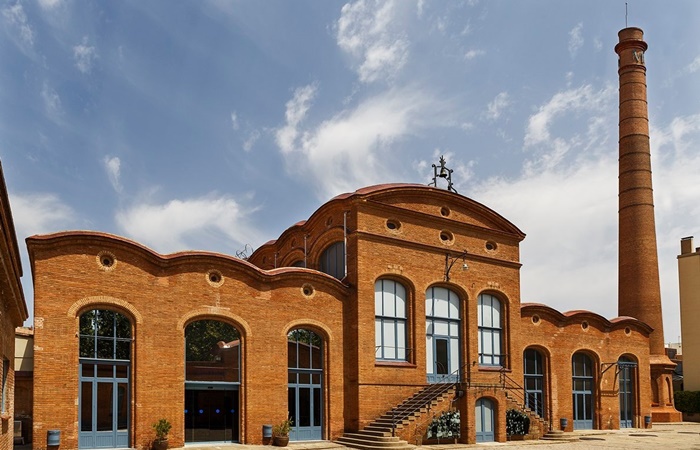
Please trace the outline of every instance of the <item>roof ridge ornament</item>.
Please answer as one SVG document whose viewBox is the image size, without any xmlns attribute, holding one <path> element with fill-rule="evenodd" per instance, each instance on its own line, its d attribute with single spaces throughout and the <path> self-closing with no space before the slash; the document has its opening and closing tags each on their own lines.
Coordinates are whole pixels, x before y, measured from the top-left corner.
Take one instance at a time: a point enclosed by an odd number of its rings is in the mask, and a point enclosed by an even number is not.
<svg viewBox="0 0 700 450">
<path fill-rule="evenodd" d="M 447 190 L 456 193 L 458 193 L 454 186 L 452 182 L 452 176 L 453 170 L 446 167 L 446 162 L 443 155 L 441 155 L 439 161 L 439 166 L 432 164 L 434 171 L 434 176 L 431 183 L 428 185 L 437 187 L 437 178 L 443 178 L 447 180 Z"/>
</svg>

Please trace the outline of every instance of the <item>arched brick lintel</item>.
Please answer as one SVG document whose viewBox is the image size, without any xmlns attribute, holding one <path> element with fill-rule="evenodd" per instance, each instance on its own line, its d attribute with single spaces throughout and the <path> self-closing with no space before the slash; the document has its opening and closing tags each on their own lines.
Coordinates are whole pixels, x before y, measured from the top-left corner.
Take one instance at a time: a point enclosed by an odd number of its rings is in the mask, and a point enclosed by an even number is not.
<svg viewBox="0 0 700 450">
<path fill-rule="evenodd" d="M 107 296 L 92 296 L 80 299 L 71 305 L 67 311 L 67 317 L 72 318 L 77 317 L 80 312 L 86 309 L 86 307 L 110 306 L 118 308 L 129 313 L 137 324 L 141 324 L 143 322 L 143 318 L 141 314 L 133 305 L 128 302 L 118 298 Z"/>
</svg>

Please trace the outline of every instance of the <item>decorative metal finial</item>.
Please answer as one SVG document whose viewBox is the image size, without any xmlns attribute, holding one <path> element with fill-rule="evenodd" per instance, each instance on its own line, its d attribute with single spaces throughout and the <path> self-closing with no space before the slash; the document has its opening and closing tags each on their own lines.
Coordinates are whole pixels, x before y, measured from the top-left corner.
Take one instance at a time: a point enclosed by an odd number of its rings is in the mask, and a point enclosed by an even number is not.
<svg viewBox="0 0 700 450">
<path fill-rule="evenodd" d="M 439 160 L 439 167 L 434 164 L 432 164 L 434 171 L 434 176 L 430 185 L 437 187 L 437 178 L 445 178 L 448 183 L 447 189 L 455 193 L 458 193 L 453 185 L 451 175 L 452 177 L 453 170 L 446 167 L 446 162 L 443 155 Z"/>
</svg>

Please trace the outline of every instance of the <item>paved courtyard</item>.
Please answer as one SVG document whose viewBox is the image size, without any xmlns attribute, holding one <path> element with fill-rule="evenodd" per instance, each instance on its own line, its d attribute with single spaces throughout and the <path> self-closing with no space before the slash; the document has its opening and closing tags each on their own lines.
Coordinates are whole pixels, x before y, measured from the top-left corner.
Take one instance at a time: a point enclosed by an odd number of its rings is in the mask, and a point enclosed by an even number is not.
<svg viewBox="0 0 700 450">
<path fill-rule="evenodd" d="M 656 449 L 675 450 L 700 450 L 700 423 L 685 422 L 673 424 L 655 424 L 651 430 L 630 429 L 632 430 L 591 430 L 566 433 L 566 435 L 577 439 L 572 441 L 545 441 L 541 440 L 533 441 L 463 445 L 427 445 L 416 448 L 422 450 L 451 450 L 501 447 L 505 450 L 521 449 L 536 450 L 554 449 L 558 450 L 579 449 L 591 449 L 646 450 Z M 316 442 L 312 443 L 293 443 L 288 446 L 289 450 L 308 450 L 341 449 L 345 447 L 329 442 Z M 196 446 L 186 446 L 184 450 L 260 450 L 266 446 L 244 445 L 234 445 Z"/>
</svg>

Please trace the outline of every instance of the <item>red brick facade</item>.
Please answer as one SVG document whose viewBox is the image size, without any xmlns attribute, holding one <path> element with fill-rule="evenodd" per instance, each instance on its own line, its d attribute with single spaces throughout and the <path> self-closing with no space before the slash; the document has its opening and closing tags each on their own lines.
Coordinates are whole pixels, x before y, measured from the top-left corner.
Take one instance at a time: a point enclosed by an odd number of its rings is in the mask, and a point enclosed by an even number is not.
<svg viewBox="0 0 700 450">
<path fill-rule="evenodd" d="M 92 308 L 118 311 L 129 319 L 132 329 L 128 432 L 128 446 L 147 449 L 154 436 L 151 424 L 163 416 L 172 422 L 171 447 L 185 444 L 185 327 L 197 319 L 213 319 L 232 324 L 240 333 L 241 372 L 237 413 L 240 443 L 263 443 L 262 427 L 288 417 L 288 332 L 300 327 L 314 331 L 323 340 L 321 439 L 332 439 L 361 428 L 426 385 L 434 354 L 426 339 L 426 293 L 435 288 L 446 288 L 459 299 L 453 320 L 452 367 L 458 367 L 458 389 L 463 393 L 451 405 L 461 410 L 462 442 L 476 442 L 475 404 L 479 399 L 491 399 L 495 413 L 493 440 L 505 441 L 506 388 L 524 384 L 523 354 L 526 349 L 536 348 L 544 358 L 544 415 L 555 422 L 566 417 L 573 428 L 572 381 L 572 356 L 582 351 L 593 360 L 593 428 L 619 428 L 620 407 L 617 394 L 618 358 L 626 356 L 638 365 L 634 371 L 634 426 L 641 426 L 650 406 L 649 367 L 649 326 L 629 317 L 610 321 L 590 312 L 560 313 L 542 305 L 520 305 L 519 244 L 525 234 L 497 213 L 466 197 L 437 188 L 418 185 L 382 185 L 339 196 L 322 206 L 306 221 L 295 225 L 260 248 L 246 261 L 219 254 L 195 252 L 161 255 L 124 238 L 93 232 L 67 232 L 27 238 L 35 284 L 34 448 L 45 448 L 47 430 L 61 430 L 61 448 L 78 448 L 80 431 L 79 316 Z M 406 290 L 406 358 L 398 360 L 377 359 L 375 282 L 386 279 L 400 283 Z M 480 363 L 479 297 L 486 295 L 500 302 L 498 365 Z M 321 272 L 329 245 L 346 242 L 346 252 L 335 260 L 347 262 L 347 275 L 340 280 Z M 399 430 L 400 437 L 414 443 L 414 428 Z M 462 270 L 461 255 L 465 249 L 467 270 Z M 445 279 L 447 263 L 455 262 L 449 273 L 449 282 Z M 305 260 L 308 268 L 288 267 Z"/>
<path fill-rule="evenodd" d="M 1 263 L 0 268 L 0 450 L 9 450 L 13 448 L 14 421 L 14 404 L 15 374 L 14 367 L 15 345 L 15 328 L 21 326 L 27 318 L 28 314 L 20 281 L 22 270 L 16 236 L 7 191 L 1 166 L 0 167 L 0 259 Z"/>
</svg>

